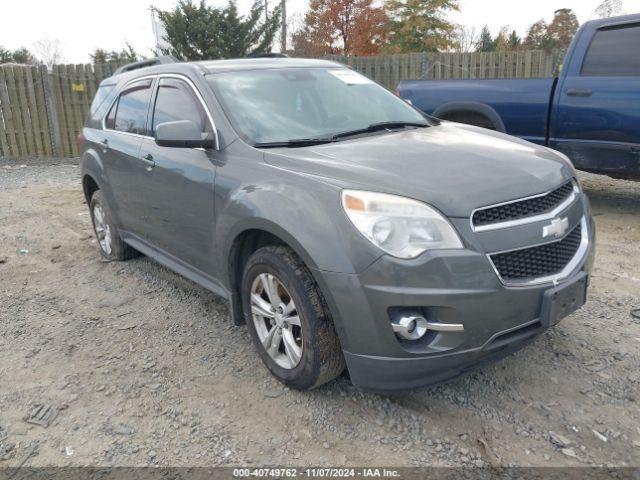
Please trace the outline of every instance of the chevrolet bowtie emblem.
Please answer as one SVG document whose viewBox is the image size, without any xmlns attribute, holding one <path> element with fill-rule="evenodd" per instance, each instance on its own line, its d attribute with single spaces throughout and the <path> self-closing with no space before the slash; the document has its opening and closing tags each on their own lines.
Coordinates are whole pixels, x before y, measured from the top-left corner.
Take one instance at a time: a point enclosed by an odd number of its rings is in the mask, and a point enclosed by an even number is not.
<svg viewBox="0 0 640 480">
<path fill-rule="evenodd" d="M 569 225 L 568 218 L 566 217 L 561 219 L 557 218 L 552 220 L 550 225 L 544 226 L 542 234 L 543 238 L 553 237 L 558 238 L 564 235 L 568 229 Z"/>
</svg>

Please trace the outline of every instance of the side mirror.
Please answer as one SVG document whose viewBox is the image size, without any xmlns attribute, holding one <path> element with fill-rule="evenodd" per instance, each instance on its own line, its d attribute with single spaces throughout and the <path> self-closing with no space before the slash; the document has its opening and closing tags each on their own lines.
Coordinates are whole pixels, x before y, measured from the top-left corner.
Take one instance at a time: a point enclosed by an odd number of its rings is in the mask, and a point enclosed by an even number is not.
<svg viewBox="0 0 640 480">
<path fill-rule="evenodd" d="M 216 148 L 215 137 L 210 133 L 202 133 L 199 128 L 194 122 L 187 120 L 168 122 L 157 125 L 155 133 L 155 141 L 157 145 L 165 147 L 190 148 Z"/>
</svg>

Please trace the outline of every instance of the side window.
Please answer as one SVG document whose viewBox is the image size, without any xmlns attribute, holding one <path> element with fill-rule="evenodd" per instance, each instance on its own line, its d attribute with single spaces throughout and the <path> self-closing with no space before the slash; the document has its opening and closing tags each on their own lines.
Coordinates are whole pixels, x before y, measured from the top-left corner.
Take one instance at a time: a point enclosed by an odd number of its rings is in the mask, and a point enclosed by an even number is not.
<svg viewBox="0 0 640 480">
<path fill-rule="evenodd" d="M 191 87 L 185 82 L 181 80 L 172 78 L 161 78 L 158 90 L 153 117 L 153 133 L 159 124 L 172 121 L 189 120 L 199 126 L 202 132 L 211 131 L 209 120 L 201 103 L 197 98 Z"/>
<path fill-rule="evenodd" d="M 582 69 L 582 76 L 640 76 L 640 56 L 637 49 L 640 45 L 640 25 L 630 27 L 619 27 L 601 30 L 597 31 L 586 54 Z"/>
<path fill-rule="evenodd" d="M 112 107 L 107 116 L 105 123 L 106 128 L 128 133 L 132 133 L 142 135 L 146 135 L 146 124 L 148 108 L 151 90 L 151 81 L 149 80 L 131 86 L 121 93 L 117 101 Z"/>
<path fill-rule="evenodd" d="M 91 104 L 89 113 L 87 117 L 88 120 L 94 118 L 99 121 L 101 117 L 97 117 L 100 110 L 103 110 L 109 106 L 107 101 L 114 89 L 116 85 L 100 85 L 97 90 L 93 100 Z"/>
</svg>

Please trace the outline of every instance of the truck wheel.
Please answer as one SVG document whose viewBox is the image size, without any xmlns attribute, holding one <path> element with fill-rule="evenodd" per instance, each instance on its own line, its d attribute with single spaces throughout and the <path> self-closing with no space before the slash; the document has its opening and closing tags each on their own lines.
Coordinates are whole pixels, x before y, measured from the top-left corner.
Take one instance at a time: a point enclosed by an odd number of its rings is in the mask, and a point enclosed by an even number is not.
<svg viewBox="0 0 640 480">
<path fill-rule="evenodd" d="M 127 260 L 141 255 L 137 251 L 122 241 L 110 210 L 101 191 L 99 190 L 92 195 L 90 202 L 90 212 L 95 234 L 100 247 L 100 252 L 103 257 L 108 260 Z"/>
<path fill-rule="evenodd" d="M 327 307 L 319 289 L 305 265 L 290 248 L 283 246 L 266 246 L 254 252 L 245 264 L 242 281 L 242 293 L 243 311 L 250 333 L 262 360 L 274 376 L 285 385 L 302 390 L 317 387 L 337 377 L 344 369 L 344 362 L 339 342 Z"/>
</svg>

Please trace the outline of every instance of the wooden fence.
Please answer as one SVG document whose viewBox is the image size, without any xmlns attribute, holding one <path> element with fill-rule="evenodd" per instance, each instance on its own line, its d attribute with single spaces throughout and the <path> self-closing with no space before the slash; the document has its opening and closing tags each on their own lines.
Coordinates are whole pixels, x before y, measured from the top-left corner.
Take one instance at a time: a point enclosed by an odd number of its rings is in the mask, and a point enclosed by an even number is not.
<svg viewBox="0 0 640 480">
<path fill-rule="evenodd" d="M 112 74 L 117 65 L 56 65 L 50 72 L 43 66 L 10 65 L 0 65 L 0 157 L 54 156 L 77 157 L 76 139 L 88 112 L 91 101 L 101 80 Z M 460 54 L 452 53 L 422 53 L 367 57 L 348 57 L 332 56 L 328 58 L 347 64 L 391 90 L 395 89 L 400 80 L 407 79 L 527 78 L 553 76 L 562 60 L 562 52 L 522 51 Z"/>
<path fill-rule="evenodd" d="M 55 65 L 50 72 L 43 66 L 31 66 L 6 64 L 0 66 L 0 157 L 10 157 L 53 156 L 70 157 L 77 156 L 76 137 L 84 122 L 97 87 L 101 80 L 111 75 L 116 65 Z"/>
<path fill-rule="evenodd" d="M 554 76 L 564 56 L 564 52 L 558 51 L 549 52 L 533 50 L 529 51 L 458 53 L 416 53 L 363 57 L 346 57 L 334 55 L 325 58 L 346 64 L 391 90 L 395 89 L 401 80 L 410 79 L 467 79 L 500 78 L 533 78 Z"/>
</svg>

